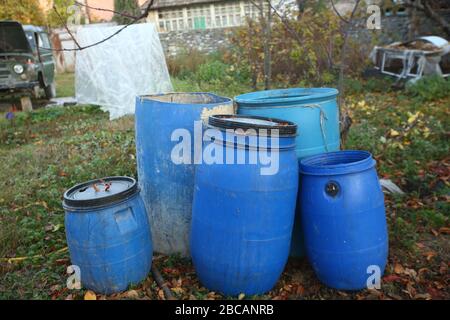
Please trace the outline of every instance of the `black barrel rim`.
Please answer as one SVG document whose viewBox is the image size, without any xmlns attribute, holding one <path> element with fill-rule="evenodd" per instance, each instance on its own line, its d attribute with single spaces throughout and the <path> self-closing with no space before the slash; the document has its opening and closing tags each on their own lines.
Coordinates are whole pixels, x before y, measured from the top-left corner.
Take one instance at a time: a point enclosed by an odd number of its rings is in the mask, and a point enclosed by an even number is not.
<svg viewBox="0 0 450 320">
<path fill-rule="evenodd" d="M 84 209 L 105 207 L 122 201 L 134 195 L 138 192 L 138 187 L 137 182 L 134 178 L 123 176 L 116 176 L 112 177 L 108 177 L 87 181 L 76 185 L 67 190 L 64 194 L 63 199 L 63 207 L 67 209 Z M 76 195 L 90 188 L 94 188 L 94 184 L 100 191 L 106 195 L 95 198 L 87 199 L 75 199 Z M 115 183 L 119 183 L 126 187 L 118 192 L 107 194 L 106 185 L 110 184 L 111 187 Z"/>
<path fill-rule="evenodd" d="M 253 129 L 257 130 L 264 129 L 268 130 L 269 134 L 272 130 L 278 130 L 280 136 L 291 136 L 296 135 L 297 131 L 297 126 L 295 123 L 285 120 L 275 118 L 271 118 L 258 116 L 236 115 L 229 115 L 214 115 L 209 117 L 208 122 L 209 125 L 217 128 L 224 129 L 233 129 L 231 130 L 240 129 L 246 130 L 249 129 Z M 253 123 L 249 122 L 241 121 L 245 119 L 254 120 Z"/>
</svg>

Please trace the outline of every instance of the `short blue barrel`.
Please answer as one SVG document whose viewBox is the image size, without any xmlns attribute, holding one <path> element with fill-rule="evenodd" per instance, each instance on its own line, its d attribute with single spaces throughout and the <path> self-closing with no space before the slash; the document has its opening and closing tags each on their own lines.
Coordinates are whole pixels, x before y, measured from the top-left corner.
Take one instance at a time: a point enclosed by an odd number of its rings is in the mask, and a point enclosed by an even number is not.
<svg viewBox="0 0 450 320">
<path fill-rule="evenodd" d="M 136 99 L 135 121 L 136 139 L 137 168 L 142 197 L 150 217 L 153 239 L 154 251 L 166 254 L 179 254 L 183 256 L 189 256 L 189 239 L 194 182 L 194 163 L 199 156 L 193 151 L 202 147 L 202 119 L 207 119 L 209 115 L 221 113 L 234 113 L 233 103 L 231 99 L 208 93 L 172 93 L 160 95 L 142 96 Z"/>
<path fill-rule="evenodd" d="M 302 216 L 302 222 L 307 256 L 319 279 L 328 286 L 342 290 L 357 290 L 362 289 L 377 282 L 383 274 L 386 265 L 388 252 L 388 239 L 385 213 L 384 198 L 375 167 L 375 161 L 369 152 L 363 151 L 338 151 L 309 157 L 300 161 L 300 189 L 299 193 Z"/>
<path fill-rule="evenodd" d="M 296 152 L 299 159 L 312 155 L 339 150 L 340 146 L 339 117 L 339 113 L 336 98 L 338 94 L 337 90 L 333 88 L 294 88 L 290 89 L 269 90 L 249 93 L 234 97 L 238 107 L 238 114 L 278 118 L 291 121 L 298 125 L 298 135 L 296 141 Z M 304 255 L 303 241 L 303 237 L 301 233 L 300 215 L 297 211 L 293 234 L 291 253 L 292 256 L 300 257 Z"/>
<path fill-rule="evenodd" d="M 86 288 L 102 294 L 110 294 L 126 290 L 130 285 L 139 283 L 146 278 L 151 268 L 152 258 L 152 245 L 148 219 L 143 203 L 139 195 L 136 181 L 132 178 L 126 177 L 108 177 L 79 184 L 66 191 L 64 195 L 63 206 L 66 212 L 65 219 L 66 236 L 72 264 L 79 267 L 81 283 Z"/>
<path fill-rule="evenodd" d="M 282 272 L 288 259 L 291 235 L 294 220 L 298 181 L 298 164 L 295 152 L 295 142 L 296 126 L 292 123 L 280 120 L 257 117 L 235 116 L 211 116 L 209 120 L 209 128 L 205 131 L 204 160 L 196 167 L 195 187 L 192 216 L 191 251 L 194 266 L 201 283 L 209 289 L 231 296 L 243 293 L 247 295 L 262 294 L 272 289 Z M 279 138 L 272 136 L 267 139 L 264 135 L 264 129 L 271 133 L 279 129 Z"/>
</svg>

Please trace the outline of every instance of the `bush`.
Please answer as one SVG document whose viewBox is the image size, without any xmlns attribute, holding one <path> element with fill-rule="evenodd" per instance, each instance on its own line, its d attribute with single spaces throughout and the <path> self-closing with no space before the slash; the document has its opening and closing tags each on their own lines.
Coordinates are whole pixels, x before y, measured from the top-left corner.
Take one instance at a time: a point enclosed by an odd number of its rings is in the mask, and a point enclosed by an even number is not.
<svg viewBox="0 0 450 320">
<path fill-rule="evenodd" d="M 211 58 L 207 55 L 194 48 L 189 48 L 191 49 L 186 49 L 178 53 L 174 56 L 167 57 L 167 63 L 169 74 L 174 77 L 181 79 L 186 79 L 193 76 L 198 70 L 199 66 L 207 62 Z"/>
<path fill-rule="evenodd" d="M 195 73 L 195 77 L 196 81 L 200 84 L 204 82 L 209 83 L 216 81 L 224 81 L 227 75 L 227 70 L 228 66 L 224 63 L 218 60 L 214 60 L 216 61 L 211 61 L 206 63 L 199 66 L 197 72 Z"/>
<path fill-rule="evenodd" d="M 409 95 L 417 98 L 423 101 L 431 101 L 444 98 L 449 97 L 450 93 L 450 81 L 445 79 L 440 76 L 436 75 L 436 76 L 423 77 L 413 84 L 407 85 L 406 91 Z"/>
<path fill-rule="evenodd" d="M 301 15 L 301 19 L 296 19 L 294 14 L 286 16 L 292 17 L 289 21 L 290 29 L 275 15 L 272 26 L 272 34 L 270 42 L 272 74 L 272 81 L 279 86 L 295 85 L 299 83 L 308 83 L 308 85 L 327 85 L 336 84 L 343 42 L 342 26 L 340 20 L 331 10 L 318 8 L 314 10 L 307 10 Z M 237 69 L 248 68 L 254 87 L 257 82 L 262 82 L 264 77 L 264 39 L 263 22 L 252 20 L 247 20 L 247 25 L 234 29 L 230 36 L 233 49 L 228 52 L 225 58 L 228 63 L 234 64 Z M 346 75 L 354 76 L 360 74 L 367 64 L 368 53 L 372 46 L 371 41 L 362 43 L 349 37 L 347 52 L 347 60 Z"/>
</svg>

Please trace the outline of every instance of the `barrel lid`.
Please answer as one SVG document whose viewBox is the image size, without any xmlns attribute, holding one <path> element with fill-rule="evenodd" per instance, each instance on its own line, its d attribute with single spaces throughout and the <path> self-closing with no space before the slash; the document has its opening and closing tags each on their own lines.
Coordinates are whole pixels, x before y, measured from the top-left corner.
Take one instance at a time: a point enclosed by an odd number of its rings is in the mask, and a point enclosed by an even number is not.
<svg viewBox="0 0 450 320">
<path fill-rule="evenodd" d="M 374 167 L 376 163 L 370 152 L 362 150 L 344 150 L 340 151 L 330 152 L 311 156 L 301 159 L 299 165 L 301 173 L 305 175 L 337 175 L 354 173 L 363 171 Z"/>
<path fill-rule="evenodd" d="M 289 88 L 287 89 L 279 89 L 260 91 L 246 93 L 235 97 L 234 101 L 238 104 L 238 108 L 255 107 L 282 107 L 295 106 L 295 107 L 310 103 L 316 103 L 328 99 L 335 99 L 339 92 L 336 88 Z"/>
<path fill-rule="evenodd" d="M 97 208 L 119 202 L 133 195 L 137 192 L 137 185 L 136 180 L 130 177 L 120 176 L 114 177 L 106 177 L 85 182 L 74 186 L 65 192 L 63 203 L 64 207 L 71 208 L 87 209 L 88 208 Z"/>
<path fill-rule="evenodd" d="M 215 115 L 209 117 L 208 124 L 214 127 L 224 129 L 257 129 L 255 130 L 263 129 L 267 129 L 268 131 L 277 129 L 279 131 L 279 135 L 282 136 L 295 135 L 297 131 L 297 126 L 295 123 L 288 121 L 274 118 L 262 117 L 258 116 L 236 115 L 231 115 Z"/>
</svg>

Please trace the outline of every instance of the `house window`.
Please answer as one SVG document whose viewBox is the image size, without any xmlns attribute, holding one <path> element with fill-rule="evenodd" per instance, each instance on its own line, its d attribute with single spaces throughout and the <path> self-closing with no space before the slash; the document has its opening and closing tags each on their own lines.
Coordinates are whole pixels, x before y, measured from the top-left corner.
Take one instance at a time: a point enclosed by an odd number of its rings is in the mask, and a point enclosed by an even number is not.
<svg viewBox="0 0 450 320">
<path fill-rule="evenodd" d="M 182 9 L 179 9 L 175 10 L 167 10 L 159 12 L 158 16 L 159 22 L 160 31 L 167 31 L 165 32 L 171 31 L 182 30 L 184 27 L 184 22 L 183 13 Z"/>
<path fill-rule="evenodd" d="M 253 4 L 251 2 L 247 2 L 244 6 L 244 12 L 245 16 L 251 19 L 256 19 L 260 17 L 260 13 L 258 8 Z M 267 2 L 265 0 L 263 3 L 263 13 L 265 16 L 268 11 L 269 7 Z"/>
<path fill-rule="evenodd" d="M 210 7 L 208 6 L 199 6 L 195 7 L 187 8 L 188 26 L 191 29 L 203 29 L 210 28 L 211 26 L 211 14 Z"/>
<path fill-rule="evenodd" d="M 241 23 L 241 10 L 239 2 L 235 2 L 231 3 L 224 3 L 215 5 L 215 27 L 228 27 L 239 26 Z"/>
<path fill-rule="evenodd" d="M 232 27 L 241 25 L 243 21 L 243 16 L 247 16 L 251 18 L 255 18 L 259 17 L 259 10 L 250 2 L 246 2 L 242 6 L 243 13 L 241 10 L 241 2 L 237 1 L 223 1 L 225 2 L 202 5 L 192 5 L 181 8 L 163 10 L 158 12 L 159 28 L 161 32 L 165 32 L 189 29 L 198 29 Z"/>
</svg>

